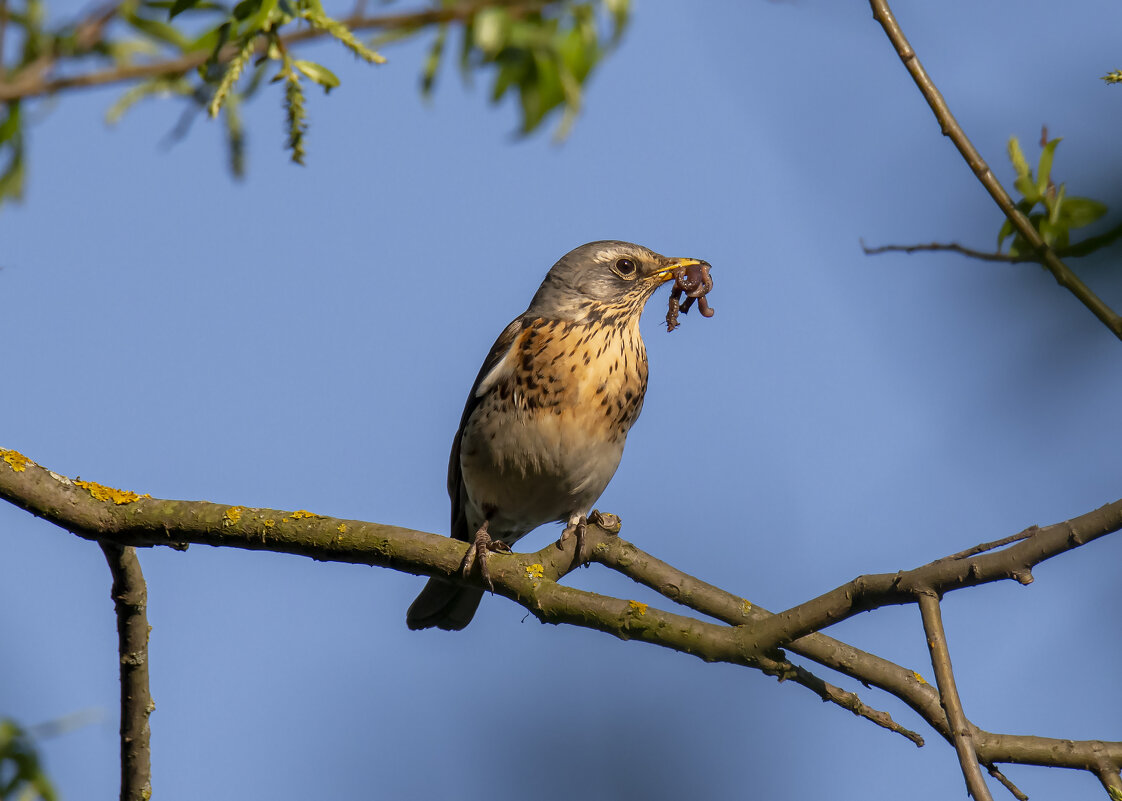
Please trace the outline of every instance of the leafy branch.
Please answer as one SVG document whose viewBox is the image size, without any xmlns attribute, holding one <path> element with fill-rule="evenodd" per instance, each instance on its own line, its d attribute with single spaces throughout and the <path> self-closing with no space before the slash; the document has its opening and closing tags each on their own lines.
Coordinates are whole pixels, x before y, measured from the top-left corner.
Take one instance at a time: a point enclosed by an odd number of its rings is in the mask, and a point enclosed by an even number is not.
<svg viewBox="0 0 1122 801">
<path fill-rule="evenodd" d="M 1024 155 L 1017 137 L 1011 137 L 1008 144 L 1009 156 L 1017 175 L 1013 186 L 1022 196 L 1015 206 L 1029 221 L 1046 244 L 1058 252 L 1069 248 L 1071 230 L 1091 224 L 1106 214 L 1107 208 L 1103 203 L 1086 197 L 1066 196 L 1066 184 L 1054 185 L 1051 174 L 1055 151 L 1061 139 L 1048 140 L 1046 128 L 1041 137 L 1041 151 L 1035 176 Z M 1012 256 L 1021 256 L 1034 252 L 1025 238 L 1016 231 L 1011 220 L 1006 218 L 998 234 L 998 252 L 1007 239 L 1013 237 L 1008 253 Z M 1039 204 L 1044 211 L 1034 210 Z"/>
<path fill-rule="evenodd" d="M 252 97 L 263 84 L 263 70 L 270 61 L 278 66 L 274 81 L 283 82 L 287 143 L 294 162 L 303 163 L 307 115 L 301 83 L 306 78 L 330 91 L 341 82 L 328 66 L 290 56 L 291 48 L 328 36 L 340 42 L 352 55 L 372 65 L 386 62 L 373 43 L 360 40 L 357 31 L 379 31 L 378 41 L 387 44 L 433 29 L 433 43 L 422 71 L 421 94 L 430 95 L 444 57 L 450 27 L 461 30 L 459 68 L 466 78 L 480 71 L 492 75 L 491 102 L 498 103 L 510 92 L 518 93 L 522 135 L 538 129 L 553 113 L 562 112 L 557 136 L 566 135 L 581 108 L 583 85 L 619 40 L 630 16 L 630 0 L 446 0 L 434 8 L 369 16 L 359 13 L 340 19 L 327 14 L 320 0 L 242 0 L 231 8 L 213 0 L 133 0 L 100 9 L 75 23 L 48 25 L 44 0 L 13 0 L 23 4 L 8 10 L 7 0 L 0 0 L 4 13 L 0 19 L 20 45 L 18 57 L 0 67 L 0 201 L 21 197 L 26 166 L 23 102 L 61 92 L 119 83 L 132 84 L 110 109 L 107 118 L 115 122 L 141 99 L 175 97 L 186 101 L 190 114 L 202 110 L 212 117 Z M 234 174 L 240 174 L 244 160 L 244 133 L 236 107 L 227 113 L 225 126 Z M 198 20 L 211 19 L 199 32 Z"/>
<path fill-rule="evenodd" d="M 1063 218 L 1058 211 L 1064 207 L 1053 198 L 1053 206 L 1044 205 L 1049 212 L 1038 217 L 1039 230 L 1023 209 L 1028 196 L 1015 203 L 956 120 L 945 99 L 924 67 L 902 30 L 886 0 L 870 0 L 874 18 L 881 26 L 900 59 L 931 109 L 943 132 L 952 141 L 971 170 L 1005 216 L 1012 232 L 1024 240 L 1019 246 L 1024 253 L 1031 253 L 1037 262 L 1050 272 L 1058 283 L 1070 292 L 1104 324 L 1117 338 L 1122 339 L 1122 317 L 1093 292 L 1058 255 L 1049 239 L 1056 240 L 1072 226 L 1071 221 L 1081 219 L 1092 207 L 1086 204 L 1076 204 L 1076 212 L 1068 218 Z M 1039 195 L 1028 208 L 1032 207 L 1049 192 L 1051 154 L 1047 154 L 1046 170 L 1038 170 L 1038 176 L 1046 176 L 1044 189 L 1040 188 L 1039 181 L 1033 181 L 1022 154 L 1021 160 L 1025 171 L 1017 165 L 1019 181 L 1023 188 Z M 916 250 L 950 249 L 954 248 L 916 248 Z M 1056 209 L 1056 222 L 1052 220 L 1052 208 Z"/>
</svg>

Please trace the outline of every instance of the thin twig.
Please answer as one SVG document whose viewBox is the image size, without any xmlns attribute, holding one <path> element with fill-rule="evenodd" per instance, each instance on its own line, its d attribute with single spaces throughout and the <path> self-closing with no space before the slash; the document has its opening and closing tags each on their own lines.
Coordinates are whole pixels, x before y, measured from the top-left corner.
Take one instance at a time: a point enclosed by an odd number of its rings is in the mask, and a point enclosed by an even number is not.
<svg viewBox="0 0 1122 801">
<path fill-rule="evenodd" d="M 815 692 L 825 702 L 833 703 L 881 727 L 905 737 L 919 747 L 925 746 L 925 742 L 922 736 L 896 722 L 888 712 L 873 708 L 864 703 L 856 694 L 845 690 L 827 682 L 801 666 L 792 665 L 792 672 L 783 676 L 781 680 L 794 682 Z"/>
<path fill-rule="evenodd" d="M 149 717 L 153 708 L 149 686 L 148 644 L 149 628 L 146 613 L 147 591 L 135 548 L 102 541 L 100 545 L 108 561 L 113 578 L 112 595 L 115 605 L 119 638 L 121 701 L 120 739 L 121 747 L 121 801 L 147 801 L 151 798 L 150 735 Z"/>
<path fill-rule="evenodd" d="M 975 801 L 992 801 L 992 797 L 982 775 L 969 724 L 965 716 L 954 678 L 940 610 L 940 602 L 937 596 L 932 592 L 919 594 L 917 598 L 942 704 L 952 729 L 954 746 L 958 755 L 968 791 Z"/>
<path fill-rule="evenodd" d="M 986 767 L 989 774 L 998 781 L 1019 801 L 1029 801 L 1029 797 L 1022 791 L 1010 780 L 992 763 L 982 763 Z"/>
<path fill-rule="evenodd" d="M 1020 532 L 995 541 L 980 544 L 946 557 L 935 560 L 933 564 L 962 559 L 1003 547 L 1017 541 L 1025 540 L 1039 532 L 1039 526 L 1033 525 Z"/>
<path fill-rule="evenodd" d="M 955 119 L 941 94 L 925 70 L 894 17 L 886 0 L 870 0 L 874 18 L 880 23 L 900 58 L 931 108 L 944 134 L 950 138 L 976 176 L 1012 224 L 1059 283 L 1074 295 L 1120 339 L 1122 339 L 1122 318 L 1093 293 L 1062 261 L 1044 241 L 1025 215 L 1017 209 L 1014 203 Z"/>
<path fill-rule="evenodd" d="M 147 78 L 183 75 L 207 62 L 211 55 L 210 50 L 187 53 L 179 57 L 147 63 L 122 65 L 102 70 L 48 79 L 44 77 L 45 69 L 30 70 L 26 68 L 0 84 L 0 102 L 11 100 L 55 94 L 66 90 L 106 85 Z M 467 20 L 483 9 L 500 4 L 508 7 L 510 13 L 516 15 L 539 10 L 548 3 L 544 0 L 517 3 L 509 2 L 497 3 L 493 0 L 480 1 L 416 12 L 352 17 L 340 21 L 352 30 L 383 29 L 406 30 L 444 23 Z M 309 28 L 280 38 L 286 46 L 325 37 L 325 30 Z M 236 53 L 237 47 L 229 44 L 219 53 L 218 62 L 228 61 Z M 263 40 L 257 51 L 262 53 L 268 45 Z"/>
<path fill-rule="evenodd" d="M 981 251 L 955 243 L 933 243 L 905 245 L 888 245 L 869 247 L 861 240 L 860 245 L 865 255 L 875 255 L 897 252 L 908 254 L 919 252 L 953 252 L 978 260 L 993 262 L 1014 264 L 1025 263 L 1041 263 L 1040 257 L 1034 254 L 1013 255 L 999 252 Z M 1087 256 L 1105 247 L 1122 237 L 1122 223 L 1101 234 L 1081 241 L 1063 248 L 1054 248 L 1056 255 L 1062 258 Z"/>
<path fill-rule="evenodd" d="M 934 243 L 906 245 L 885 245 L 873 247 L 866 246 L 862 240 L 861 245 L 863 252 L 867 255 L 877 255 L 887 253 L 900 252 L 908 254 L 919 252 L 955 252 L 978 260 L 1005 263 L 1022 263 L 1026 262 L 1039 263 L 1039 258 L 1034 255 L 1022 255 L 1018 256 L 997 252 L 982 251 L 966 247 L 956 243 Z"/>
</svg>

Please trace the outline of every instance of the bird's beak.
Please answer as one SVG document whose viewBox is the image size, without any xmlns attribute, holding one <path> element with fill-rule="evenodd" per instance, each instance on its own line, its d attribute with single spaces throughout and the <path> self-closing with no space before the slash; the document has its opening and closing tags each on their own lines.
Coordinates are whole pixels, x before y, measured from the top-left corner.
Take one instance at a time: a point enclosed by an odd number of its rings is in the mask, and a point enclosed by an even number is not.
<svg viewBox="0 0 1122 801">
<path fill-rule="evenodd" d="M 660 268 L 651 275 L 661 284 L 673 279 L 677 270 L 694 265 L 707 264 L 704 261 L 691 258 L 679 258 L 671 260 L 666 266 Z"/>
</svg>

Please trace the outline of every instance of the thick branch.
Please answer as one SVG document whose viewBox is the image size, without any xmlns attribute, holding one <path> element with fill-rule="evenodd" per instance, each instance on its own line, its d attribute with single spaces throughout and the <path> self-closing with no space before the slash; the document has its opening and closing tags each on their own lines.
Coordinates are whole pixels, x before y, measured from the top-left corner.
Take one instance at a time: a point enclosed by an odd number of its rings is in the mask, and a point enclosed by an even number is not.
<svg viewBox="0 0 1122 801">
<path fill-rule="evenodd" d="M 951 726 L 953 742 L 970 795 L 977 801 L 992 801 L 992 797 L 982 775 L 972 737 L 971 727 L 966 718 L 955 682 L 941 614 L 939 597 L 933 593 L 921 593 L 917 597 L 932 663 L 946 716 Z"/>
<path fill-rule="evenodd" d="M 145 582 L 134 548 L 103 541 L 101 545 L 113 577 L 112 592 L 117 618 L 119 641 L 121 700 L 120 740 L 121 756 L 121 801 L 147 801 L 151 797 L 150 740 L 149 716 L 154 708 L 149 687 L 148 636 L 149 628 L 146 614 L 147 594 Z"/>
<path fill-rule="evenodd" d="M 1122 339 L 1122 318 L 1111 309 L 1079 279 L 1044 241 L 1025 215 L 1017 209 L 1014 203 L 955 119 L 941 94 L 925 70 L 894 17 L 886 0 L 870 0 L 874 18 L 880 23 L 900 58 L 934 113 L 944 135 L 950 138 L 973 172 L 1017 231 L 1030 245 L 1041 264 L 1051 272 L 1059 284 L 1067 289 L 1101 320 L 1118 338 Z"/>
<path fill-rule="evenodd" d="M 83 537 L 137 546 L 195 543 L 297 554 L 321 560 L 375 565 L 479 585 L 478 579 L 463 580 L 458 572 L 467 544 L 436 535 L 388 525 L 330 518 L 303 512 L 287 512 L 199 502 L 158 500 L 66 478 L 43 469 L 16 452 L 0 450 L 0 497 Z M 535 554 L 493 554 L 490 571 L 497 593 L 513 599 L 547 622 L 566 622 L 610 633 L 622 639 L 639 639 L 711 660 L 752 666 L 783 678 L 797 678 L 789 673 L 797 670 L 776 651 L 762 656 L 747 647 L 753 626 L 772 617 L 765 609 L 678 571 L 598 527 L 590 526 L 586 540 L 595 560 L 611 566 L 683 604 L 729 623 L 732 627 L 699 621 L 622 599 L 609 598 L 557 585 L 555 581 L 573 569 L 573 545 L 560 549 L 551 544 Z M 891 692 L 913 708 L 947 740 L 952 736 L 936 692 L 915 672 L 816 632 L 792 642 L 789 649 L 864 683 Z M 1105 766 L 1122 767 L 1122 743 L 1079 741 L 977 732 L 974 738 L 981 763 L 1013 762 L 1099 771 Z M 812 680 L 798 682 L 813 689 Z"/>
<path fill-rule="evenodd" d="M 0 81 L 0 102 L 54 94 L 67 90 L 114 84 L 141 79 L 182 76 L 206 63 L 212 54 L 208 49 L 158 61 L 121 65 L 115 67 L 53 78 L 46 77 L 45 65 L 37 65 L 35 69 L 26 68 L 12 76 L 8 82 Z M 414 12 L 365 16 L 360 14 L 341 20 L 351 31 L 364 30 L 406 31 L 433 25 L 467 20 L 485 8 L 499 5 L 508 6 L 511 13 L 517 14 L 540 10 L 546 4 L 545 0 L 518 2 L 506 0 L 483 0 Z M 307 28 L 280 38 L 283 44 L 287 46 L 325 37 L 327 33 L 319 28 Z M 225 62 L 232 58 L 238 47 L 230 44 L 219 53 L 218 62 Z M 257 51 L 262 53 L 268 44 L 263 40 Z"/>
</svg>

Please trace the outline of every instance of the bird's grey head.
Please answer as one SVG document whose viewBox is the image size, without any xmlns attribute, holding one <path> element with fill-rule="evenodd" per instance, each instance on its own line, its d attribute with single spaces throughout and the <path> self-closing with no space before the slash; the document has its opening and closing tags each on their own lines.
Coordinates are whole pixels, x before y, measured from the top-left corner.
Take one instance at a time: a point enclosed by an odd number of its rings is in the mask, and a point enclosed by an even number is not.
<svg viewBox="0 0 1122 801">
<path fill-rule="evenodd" d="M 677 268 L 699 263 L 696 259 L 668 258 L 639 245 L 627 242 L 608 240 L 585 244 L 567 253 L 552 267 L 532 300 L 527 313 L 538 317 L 576 322 L 595 322 L 607 317 L 614 318 L 636 316 L 640 314 L 647 300 L 659 286 L 673 279 Z"/>
</svg>

